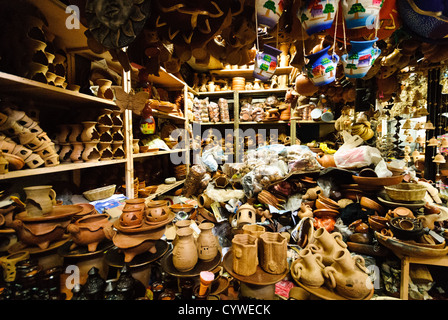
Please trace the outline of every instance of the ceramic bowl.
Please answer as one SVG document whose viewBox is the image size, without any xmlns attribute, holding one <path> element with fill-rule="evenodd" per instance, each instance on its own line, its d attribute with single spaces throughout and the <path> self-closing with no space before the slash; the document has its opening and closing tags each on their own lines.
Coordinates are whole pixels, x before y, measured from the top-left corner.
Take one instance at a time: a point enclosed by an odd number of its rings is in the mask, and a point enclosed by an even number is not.
<svg viewBox="0 0 448 320">
<path fill-rule="evenodd" d="M 389 224 L 392 232 L 397 239 L 406 240 L 416 239 L 421 236 L 422 236 L 424 232 L 422 224 L 420 220 L 412 218 L 403 217 L 398 217 L 390 220 Z"/>
<path fill-rule="evenodd" d="M 387 223 L 389 220 L 388 218 L 380 216 L 372 215 L 368 217 L 368 221 L 370 228 L 376 231 L 380 232 L 382 229 L 387 228 L 388 228 Z"/>
<path fill-rule="evenodd" d="M 337 210 L 325 208 L 323 209 L 317 209 L 313 211 L 313 215 L 316 217 L 321 218 L 331 218 L 336 219 L 339 215 L 339 211 Z"/>
<path fill-rule="evenodd" d="M 180 204 L 174 204 L 170 206 L 170 209 L 175 213 L 182 211 L 187 213 L 191 212 L 194 208 L 194 206 L 190 204 L 182 204 L 178 203 Z"/>
<path fill-rule="evenodd" d="M 384 214 L 386 211 L 384 207 L 375 201 L 367 197 L 363 196 L 360 200 L 360 202 L 361 206 L 365 208 L 374 210 L 379 214 Z"/>
</svg>

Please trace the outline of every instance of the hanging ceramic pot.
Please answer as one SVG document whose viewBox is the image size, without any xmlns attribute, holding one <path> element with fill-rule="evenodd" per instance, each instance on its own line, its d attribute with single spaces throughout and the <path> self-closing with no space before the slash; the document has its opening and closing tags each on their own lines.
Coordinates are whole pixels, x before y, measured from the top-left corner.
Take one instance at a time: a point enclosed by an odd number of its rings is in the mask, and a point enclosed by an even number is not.
<svg viewBox="0 0 448 320">
<path fill-rule="evenodd" d="M 344 18 L 348 29 L 367 28 L 373 29 L 376 21 L 379 15 L 383 2 L 382 0 L 341 0 Z"/>
<path fill-rule="evenodd" d="M 257 52 L 255 59 L 254 71 L 253 74 L 254 78 L 259 79 L 262 81 L 266 81 L 270 79 L 274 74 L 277 68 L 278 56 L 281 52 L 281 51 L 274 47 L 265 44 L 263 47 L 263 52 Z"/>
<path fill-rule="evenodd" d="M 329 52 L 330 46 L 328 46 L 322 50 L 310 55 L 304 56 L 308 59 L 308 63 L 304 66 L 304 72 L 306 71 L 308 78 L 317 86 L 322 86 L 330 83 L 335 80 L 336 70 L 337 65 L 339 61 L 339 56 L 335 54 L 330 55 Z"/>
<path fill-rule="evenodd" d="M 361 78 L 365 76 L 375 62 L 378 57 L 381 53 L 381 50 L 374 45 L 379 38 L 375 38 L 375 39 L 367 41 L 350 41 L 351 47 L 350 51 L 348 53 L 341 56 L 343 66 L 346 77 L 351 78 Z"/>
<path fill-rule="evenodd" d="M 339 6 L 339 0 L 307 0 L 302 7 L 297 13 L 298 18 L 302 24 L 302 26 L 309 36 L 310 35 L 329 29 L 332 26 L 338 6 Z"/>
<path fill-rule="evenodd" d="M 278 22 L 279 19 L 282 14 L 283 10 L 283 0 L 256 0 L 256 6 L 258 22 L 261 25 L 266 26 L 270 28 L 274 27 Z"/>
</svg>

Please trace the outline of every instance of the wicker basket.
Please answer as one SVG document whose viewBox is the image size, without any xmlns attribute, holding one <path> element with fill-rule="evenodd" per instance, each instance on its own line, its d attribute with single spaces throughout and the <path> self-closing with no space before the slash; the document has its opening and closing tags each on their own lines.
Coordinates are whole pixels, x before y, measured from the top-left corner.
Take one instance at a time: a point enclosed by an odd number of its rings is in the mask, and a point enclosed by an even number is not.
<svg viewBox="0 0 448 320">
<path fill-rule="evenodd" d="M 95 201 L 108 198 L 112 196 L 115 193 L 116 185 L 111 185 L 99 188 L 90 190 L 83 193 L 83 195 L 87 200 L 91 201 Z"/>
<path fill-rule="evenodd" d="M 400 201 L 419 201 L 423 199 L 427 191 L 426 187 L 420 184 L 412 183 L 401 183 L 396 185 L 386 186 L 384 187 L 388 196 L 393 200 Z"/>
</svg>

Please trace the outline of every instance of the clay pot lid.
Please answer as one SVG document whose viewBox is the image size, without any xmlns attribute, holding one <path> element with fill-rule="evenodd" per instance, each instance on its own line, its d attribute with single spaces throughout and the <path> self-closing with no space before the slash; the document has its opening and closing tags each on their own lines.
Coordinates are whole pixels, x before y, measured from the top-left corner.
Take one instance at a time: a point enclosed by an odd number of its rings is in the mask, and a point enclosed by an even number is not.
<svg viewBox="0 0 448 320">
<path fill-rule="evenodd" d="M 89 203 L 78 203 L 80 204 L 75 204 L 82 207 L 82 211 L 78 213 L 75 214 L 76 217 L 80 217 L 91 214 L 95 214 L 97 213 L 95 209 L 94 205 L 93 205 Z"/>
<path fill-rule="evenodd" d="M 39 222 L 56 220 L 63 219 L 70 219 L 74 215 L 80 213 L 83 209 L 83 207 L 79 205 L 58 205 L 54 206 L 52 211 L 48 213 L 41 216 L 28 216 L 28 212 L 24 211 L 16 215 L 16 219 L 28 222 Z"/>
<path fill-rule="evenodd" d="M 317 209 L 313 211 L 313 215 L 318 218 L 336 218 L 339 216 L 339 212 L 338 210 L 330 209 Z"/>
<path fill-rule="evenodd" d="M 411 212 L 413 211 L 408 208 L 404 207 L 397 207 L 393 210 L 393 214 L 397 216 L 398 217 L 414 217 L 413 213 Z"/>
<path fill-rule="evenodd" d="M 162 227 L 156 229 L 144 231 L 139 233 L 129 234 L 118 232 L 113 237 L 113 243 L 118 247 L 124 249 L 131 248 L 139 245 L 146 241 L 151 241 L 158 240 L 162 237 L 165 232 L 166 227 Z"/>
</svg>

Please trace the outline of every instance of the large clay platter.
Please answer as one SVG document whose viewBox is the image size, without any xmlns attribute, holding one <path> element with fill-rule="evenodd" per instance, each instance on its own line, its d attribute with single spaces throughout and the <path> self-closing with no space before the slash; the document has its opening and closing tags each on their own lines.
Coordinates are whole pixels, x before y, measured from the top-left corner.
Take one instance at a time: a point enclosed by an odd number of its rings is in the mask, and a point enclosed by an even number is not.
<svg viewBox="0 0 448 320">
<path fill-rule="evenodd" d="M 58 250 L 59 255 L 65 258 L 78 258 L 96 255 L 96 254 L 105 252 L 107 250 L 113 247 L 114 245 L 112 241 L 107 239 L 105 239 L 99 243 L 96 250 L 92 252 L 88 252 L 88 247 L 85 245 L 79 245 L 74 248 L 70 250 L 70 248 L 74 242 L 70 240 L 62 245 Z"/>
<path fill-rule="evenodd" d="M 198 276 L 201 271 L 210 271 L 217 267 L 221 260 L 222 254 L 218 251 L 217 256 L 213 260 L 205 262 L 199 259 L 195 266 L 192 270 L 186 272 L 182 272 L 178 270 L 174 267 L 173 260 L 173 254 L 171 250 L 169 253 L 164 256 L 161 260 L 161 265 L 163 270 L 167 273 L 173 276 L 180 277 L 191 277 Z"/>
<path fill-rule="evenodd" d="M 28 212 L 24 211 L 18 214 L 17 214 L 15 218 L 23 221 L 30 222 L 40 222 L 49 221 L 68 218 L 79 213 L 83 210 L 83 207 L 79 205 L 60 205 L 58 206 L 54 206 L 52 211 L 47 214 L 44 214 L 40 216 L 28 216 Z"/>
<path fill-rule="evenodd" d="M 165 255 L 169 248 L 169 246 L 167 242 L 163 240 L 157 240 L 155 244 L 156 249 L 156 253 L 150 253 L 149 251 L 135 256 L 129 263 L 127 263 L 129 267 L 133 268 L 137 267 L 141 267 L 153 262 Z M 108 250 L 105 255 L 105 261 L 108 265 L 113 267 L 122 268 L 125 264 L 124 260 L 125 256 L 121 249 L 115 246 Z"/>
<path fill-rule="evenodd" d="M 309 287 L 297 281 L 295 282 L 299 284 L 299 286 L 303 288 L 310 293 L 315 296 L 325 300 L 353 300 L 344 297 L 340 295 L 336 292 L 324 286 L 319 287 L 317 288 Z M 370 292 L 367 296 L 360 299 L 354 299 L 357 300 L 370 300 L 374 293 L 374 289 L 372 285 L 372 289 Z"/>
<path fill-rule="evenodd" d="M 30 254 L 39 254 L 51 251 L 56 249 L 60 247 L 70 240 L 68 235 L 63 238 L 63 239 L 56 241 L 51 242 L 47 249 L 42 249 L 37 246 L 28 245 L 23 243 L 19 241 L 17 242 L 8 249 L 8 253 L 12 254 L 13 253 L 24 250 L 29 251 Z"/>
<path fill-rule="evenodd" d="M 233 253 L 230 249 L 225 255 L 223 261 L 223 266 L 230 275 L 236 279 L 242 282 L 257 285 L 267 285 L 274 284 L 282 279 L 288 274 L 289 270 L 288 268 L 284 273 L 280 274 L 271 274 L 266 272 L 258 265 L 255 273 L 249 276 L 243 276 L 238 274 L 233 271 Z"/>
<path fill-rule="evenodd" d="M 432 248 L 404 242 L 392 237 L 385 236 L 375 231 L 375 236 L 381 244 L 388 248 L 392 251 L 397 255 L 401 256 L 402 255 L 414 257 L 431 258 L 446 256 L 448 253 L 448 245 L 441 249 L 436 248 Z"/>
</svg>

